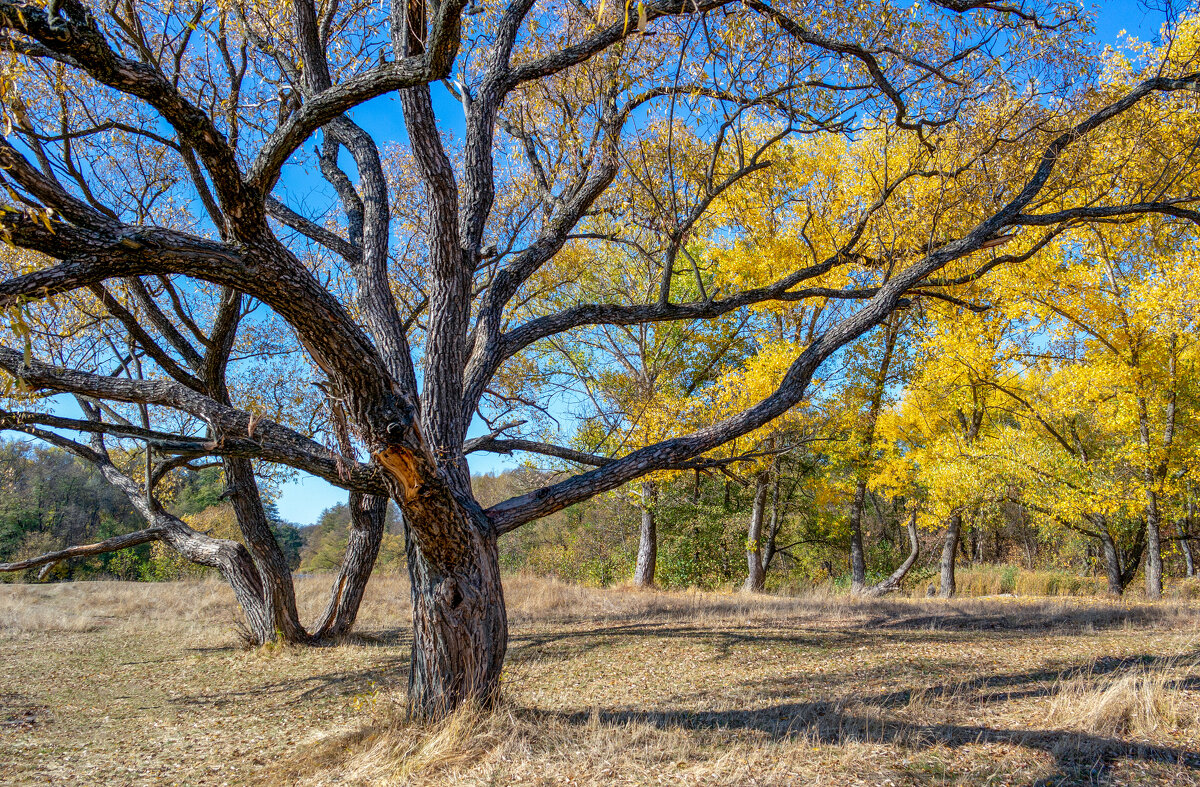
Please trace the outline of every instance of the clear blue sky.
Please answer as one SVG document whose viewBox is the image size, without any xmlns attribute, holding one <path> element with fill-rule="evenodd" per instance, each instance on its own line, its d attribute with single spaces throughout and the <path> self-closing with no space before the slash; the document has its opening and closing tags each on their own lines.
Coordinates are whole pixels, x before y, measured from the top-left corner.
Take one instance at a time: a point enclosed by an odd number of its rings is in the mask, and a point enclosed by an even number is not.
<svg viewBox="0 0 1200 787">
<path fill-rule="evenodd" d="M 1145 41 L 1156 37 L 1163 20 L 1163 12 L 1149 9 L 1137 0 L 1121 0 L 1097 5 L 1097 41 L 1104 43 L 1116 43 L 1122 30 Z M 300 524 L 312 524 L 324 509 L 347 500 L 348 493 L 316 477 L 304 476 L 283 486 L 278 503 L 280 513 L 285 519 Z M 358 109 L 354 114 L 356 121 L 379 139 L 399 140 L 404 138 L 399 102 L 394 96 L 383 96 Z M 459 133 L 463 126 L 461 110 L 439 86 L 435 99 L 443 129 L 449 133 Z M 295 198 L 302 199 L 306 191 L 323 191 L 323 184 L 294 166 L 284 177 Z M 516 466 L 517 461 L 510 457 L 478 453 L 468 457 L 473 472 L 488 472 Z M 481 430 L 476 426 L 471 435 L 478 434 Z"/>
</svg>

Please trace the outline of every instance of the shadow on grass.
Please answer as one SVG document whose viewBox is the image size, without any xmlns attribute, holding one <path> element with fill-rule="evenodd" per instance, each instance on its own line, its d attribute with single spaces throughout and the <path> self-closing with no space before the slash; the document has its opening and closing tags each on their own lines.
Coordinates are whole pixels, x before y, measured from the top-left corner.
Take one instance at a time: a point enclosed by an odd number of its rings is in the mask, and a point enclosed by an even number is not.
<svg viewBox="0 0 1200 787">
<path fill-rule="evenodd" d="M 856 713 L 834 702 L 783 703 L 758 709 L 709 712 L 678 710 L 651 711 L 605 710 L 558 712 L 523 709 L 518 712 L 533 720 L 550 719 L 582 726 L 598 721 L 609 725 L 642 724 L 664 729 L 685 729 L 721 737 L 733 732 L 753 732 L 773 742 L 801 740 L 812 745 L 840 746 L 850 743 L 893 745 L 913 752 L 940 746 L 952 748 L 984 744 L 1015 745 L 1049 754 L 1054 760 L 1054 772 L 1031 783 L 1031 787 L 1054 785 L 1098 785 L 1108 783 L 1115 764 L 1130 760 L 1158 763 L 1192 771 L 1200 771 L 1200 751 L 1176 747 L 1135 743 L 1098 735 L 1051 729 L 1003 729 L 978 725 L 924 724 L 892 720 L 866 713 Z"/>
</svg>

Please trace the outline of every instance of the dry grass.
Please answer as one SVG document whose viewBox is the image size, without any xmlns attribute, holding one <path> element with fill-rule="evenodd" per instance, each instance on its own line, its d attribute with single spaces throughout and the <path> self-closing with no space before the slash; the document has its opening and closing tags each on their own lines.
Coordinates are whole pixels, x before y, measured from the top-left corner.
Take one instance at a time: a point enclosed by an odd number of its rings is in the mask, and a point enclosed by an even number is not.
<svg viewBox="0 0 1200 787">
<path fill-rule="evenodd" d="M 0 587 L 0 756 L 5 783 L 26 784 L 570 784 L 1200 784 L 1200 678 L 1195 674 L 1197 607 L 1183 601 L 1156 605 L 1084 599 L 853 600 L 839 596 L 775 597 L 584 588 L 522 575 L 505 580 L 513 636 L 498 710 L 469 709 L 432 728 L 408 723 L 403 716 L 409 609 L 407 587 L 399 578 L 380 576 L 370 586 L 356 637 L 340 647 L 243 650 L 236 645 L 233 599 L 216 581 L 157 586 L 119 583 Z M 300 605 L 311 618 L 324 607 L 327 576 L 299 580 Z"/>
<path fill-rule="evenodd" d="M 1060 597 L 1102 596 L 1106 594 L 1107 586 L 1102 578 L 1080 575 L 1064 571 L 1052 570 L 1027 570 L 1014 565 L 984 565 L 960 567 L 956 572 L 956 592 L 959 596 L 976 597 L 1006 595 L 1037 597 Z M 930 586 L 936 587 L 938 580 L 934 577 L 913 587 L 914 596 L 924 596 Z M 1133 594 L 1137 593 L 1138 587 L 1130 588 Z"/>
<path fill-rule="evenodd" d="M 1184 666 L 1169 663 L 1156 667 L 1137 667 L 1117 675 L 1097 676 L 1091 673 L 1063 680 L 1056 686 L 1047 715 L 1047 722 L 1055 726 L 1106 736 L 1131 735 L 1140 739 L 1151 739 L 1181 731 L 1194 731 L 1197 720 L 1194 709 L 1187 701 L 1186 687 L 1196 683 L 1197 673 L 1194 663 Z"/>
</svg>

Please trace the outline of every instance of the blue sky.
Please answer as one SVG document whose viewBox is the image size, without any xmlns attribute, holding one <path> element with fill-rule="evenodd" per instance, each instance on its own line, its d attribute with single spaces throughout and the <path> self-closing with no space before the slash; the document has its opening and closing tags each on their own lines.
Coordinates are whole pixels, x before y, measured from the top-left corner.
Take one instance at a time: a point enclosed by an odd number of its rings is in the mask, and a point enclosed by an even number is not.
<svg viewBox="0 0 1200 787">
<path fill-rule="evenodd" d="M 319 478 L 305 475 L 283 486 L 277 503 L 281 515 L 288 520 L 301 525 L 314 523 L 323 510 L 337 503 L 347 501 L 348 493 Z M 1157 33 L 1163 20 L 1162 12 L 1150 9 L 1137 0 L 1122 0 L 1094 5 L 1097 12 L 1097 41 L 1104 43 L 1116 43 L 1122 31 L 1142 39 L 1152 39 Z M 404 131 L 398 98 L 385 95 L 361 107 L 354 114 L 355 120 L 378 139 L 403 140 Z M 461 109 L 439 85 L 435 93 L 435 102 L 443 130 L 452 134 L 460 132 L 463 126 Z M 284 176 L 291 198 L 301 202 L 307 192 L 323 191 L 323 184 L 299 167 L 292 167 Z M 516 466 L 518 461 L 510 457 L 479 453 L 468 457 L 473 472 L 486 473 Z M 481 430 L 476 426 L 471 435 L 478 434 Z"/>
</svg>

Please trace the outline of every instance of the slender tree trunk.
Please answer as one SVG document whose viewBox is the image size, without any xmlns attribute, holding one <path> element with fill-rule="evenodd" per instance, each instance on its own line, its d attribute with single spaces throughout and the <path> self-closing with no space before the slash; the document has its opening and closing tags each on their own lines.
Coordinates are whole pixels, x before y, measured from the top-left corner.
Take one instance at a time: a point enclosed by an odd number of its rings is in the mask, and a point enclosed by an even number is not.
<svg viewBox="0 0 1200 787">
<path fill-rule="evenodd" d="M 1190 543 L 1190 536 L 1195 514 L 1195 504 L 1190 495 L 1190 489 L 1187 505 L 1187 514 L 1179 530 L 1182 535 L 1180 540 L 1181 548 L 1184 554 L 1186 563 L 1186 576 L 1190 578 L 1195 576 L 1195 569 L 1192 549 Z"/>
<path fill-rule="evenodd" d="M 304 642 L 310 638 L 299 621 L 290 569 L 274 535 L 264 510 L 250 459 L 229 457 L 224 460 L 225 479 L 230 500 L 234 508 L 240 530 L 260 576 L 264 604 L 272 622 L 273 633 L 271 639 L 278 637 L 290 642 Z"/>
<path fill-rule="evenodd" d="M 962 515 L 956 513 L 950 517 L 947 526 L 941 559 L 939 595 L 943 598 L 949 598 L 953 596 L 956 590 L 955 579 L 955 561 L 962 524 Z"/>
<path fill-rule="evenodd" d="M 633 580 L 636 587 L 647 588 L 654 586 L 657 555 L 656 509 L 658 493 L 657 486 L 654 482 L 642 482 L 641 487 L 641 495 L 642 505 L 639 544 Z"/>
<path fill-rule="evenodd" d="M 364 592 L 379 552 L 385 524 L 388 498 L 351 491 L 349 502 L 351 521 L 348 543 L 343 561 L 331 591 L 330 601 L 319 626 L 312 636 L 316 639 L 336 638 L 347 634 L 354 625 Z"/>
<path fill-rule="evenodd" d="M 887 578 L 866 591 L 867 595 L 877 596 L 897 590 L 906 575 L 919 557 L 919 539 L 917 529 L 917 512 L 913 511 L 907 526 L 907 531 L 910 544 L 910 554 L 902 564 Z"/>
<path fill-rule="evenodd" d="M 1162 594 L 1162 578 L 1163 572 L 1161 548 L 1160 522 L 1157 495 L 1153 490 L 1148 488 L 1146 494 L 1146 554 L 1145 571 L 1146 591 L 1147 597 L 1153 600 L 1161 599 Z"/>
<path fill-rule="evenodd" d="M 755 494 L 746 545 L 746 552 L 748 567 L 748 575 L 742 589 L 746 592 L 762 592 L 765 585 L 765 571 L 762 556 L 762 538 L 767 496 L 770 486 L 770 472 L 764 471 L 755 475 Z"/>
<path fill-rule="evenodd" d="M 764 544 L 762 564 L 764 575 L 769 570 L 776 552 L 776 540 L 781 525 L 780 494 L 780 479 L 778 469 L 778 461 L 776 461 L 773 474 L 771 510 L 767 537 Z"/>
<path fill-rule="evenodd" d="M 865 500 L 866 480 L 859 480 L 856 486 L 855 492 L 850 511 L 850 552 L 851 592 L 858 595 L 864 591 L 866 582 L 865 559 L 861 527 L 862 513 Z"/>
<path fill-rule="evenodd" d="M 1127 550 L 1120 550 L 1121 580 L 1122 588 L 1127 588 L 1133 581 L 1137 573 L 1146 544 L 1146 528 L 1144 520 L 1135 535 L 1133 544 Z"/>
</svg>

